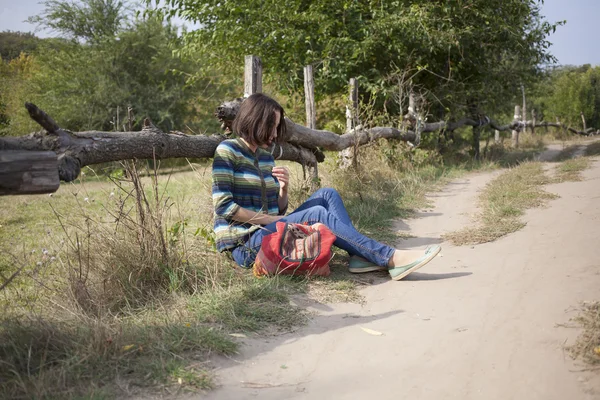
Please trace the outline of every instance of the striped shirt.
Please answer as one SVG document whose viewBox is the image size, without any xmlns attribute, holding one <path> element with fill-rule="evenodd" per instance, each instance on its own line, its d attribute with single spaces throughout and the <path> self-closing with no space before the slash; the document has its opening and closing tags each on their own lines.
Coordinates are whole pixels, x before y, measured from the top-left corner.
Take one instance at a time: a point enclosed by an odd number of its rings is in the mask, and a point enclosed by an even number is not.
<svg viewBox="0 0 600 400">
<path fill-rule="evenodd" d="M 260 226 L 247 223 L 243 223 L 232 220 L 232 216 L 237 212 L 240 207 L 259 213 L 263 213 L 271 215 L 283 215 L 286 210 L 279 210 L 278 202 L 279 196 L 279 183 L 272 173 L 272 169 L 275 165 L 273 156 L 266 150 L 258 148 L 255 154 L 241 139 L 230 139 L 220 143 L 215 152 L 212 169 L 212 196 L 214 208 L 214 227 L 217 249 L 221 252 L 225 250 L 232 249 L 246 242 L 250 236 Z"/>
</svg>

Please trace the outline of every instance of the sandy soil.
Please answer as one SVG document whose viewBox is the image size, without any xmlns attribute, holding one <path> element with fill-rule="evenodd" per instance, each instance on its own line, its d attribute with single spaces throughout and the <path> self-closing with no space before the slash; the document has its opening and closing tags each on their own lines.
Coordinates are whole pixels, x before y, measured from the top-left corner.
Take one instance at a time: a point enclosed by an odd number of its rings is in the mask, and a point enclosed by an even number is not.
<svg viewBox="0 0 600 400">
<path fill-rule="evenodd" d="M 585 371 L 585 366 L 573 362 L 564 349 L 578 336 L 578 329 L 565 327 L 574 316 L 581 301 L 600 300 L 600 246 L 598 240 L 600 217 L 600 162 L 595 162 L 592 168 L 584 172 L 585 181 L 550 185 L 546 189 L 561 196 L 545 208 L 530 210 L 525 217 L 527 227 L 493 243 L 458 248 L 444 242 L 442 255 L 404 280 L 395 283 L 379 273 L 371 274 L 374 283 L 363 290 L 365 304 L 308 305 L 319 314 L 306 326 L 293 333 L 273 337 L 241 339 L 246 343 L 237 357 L 214 359 L 220 389 L 199 397 L 211 399 L 475 399 L 600 399 L 600 371 Z M 431 195 L 435 207 L 423 211 L 414 219 L 397 222 L 397 228 L 419 237 L 400 242 L 402 248 L 417 248 L 440 242 L 440 234 L 468 225 L 471 220 L 468 213 L 479 192 L 497 172 L 469 176 L 452 182 L 441 191 Z M 367 328 L 383 335 L 374 335 L 361 328 Z"/>
</svg>

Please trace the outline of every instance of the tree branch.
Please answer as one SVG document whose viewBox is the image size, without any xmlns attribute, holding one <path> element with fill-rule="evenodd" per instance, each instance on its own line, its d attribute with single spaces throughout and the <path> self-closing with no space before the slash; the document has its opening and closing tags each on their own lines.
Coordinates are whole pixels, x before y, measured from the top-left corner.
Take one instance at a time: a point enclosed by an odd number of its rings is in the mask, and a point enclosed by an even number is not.
<svg viewBox="0 0 600 400">
<path fill-rule="evenodd" d="M 392 139 L 397 139 L 410 142 L 415 142 L 417 136 L 413 129 L 403 130 L 387 127 L 377 127 L 365 130 L 359 129 L 341 135 L 325 130 L 314 130 L 295 123 L 286 118 L 287 136 L 283 139 L 288 142 L 305 148 L 338 151 L 354 146 L 355 144 L 362 145 L 381 138 Z M 481 127 L 488 125 L 494 129 L 501 131 L 520 130 L 533 125 L 532 121 L 523 122 L 519 121 L 514 121 L 506 125 L 500 125 L 482 114 L 480 121 L 469 118 L 464 118 L 457 121 L 444 121 L 422 124 L 421 133 L 428 133 L 442 130 L 453 131 L 464 126 Z M 216 110 L 215 115 L 222 123 L 222 127 L 227 130 L 231 130 L 231 125 L 238 111 L 243 99 L 239 98 L 234 100 L 222 103 Z M 575 134 L 584 135 L 591 134 L 590 130 L 584 131 L 578 131 L 560 124 L 540 122 L 535 124 L 535 127 L 549 126 L 567 129 Z M 417 121 L 412 121 L 413 128 Z"/>
<path fill-rule="evenodd" d="M 504 125 L 500 125 L 486 116 L 482 116 L 481 121 L 477 121 L 470 118 L 464 118 L 455 122 L 449 122 L 443 121 L 432 123 L 426 123 L 422 131 L 424 133 L 432 132 L 444 129 L 452 131 L 464 126 L 481 127 L 488 125 L 493 129 L 500 131 L 523 130 L 527 127 L 552 127 L 566 129 L 575 134 L 586 136 L 600 133 L 600 131 L 589 128 L 584 131 L 579 131 L 560 123 L 536 122 L 534 126 L 533 121 L 513 121 L 509 124 Z"/>
</svg>

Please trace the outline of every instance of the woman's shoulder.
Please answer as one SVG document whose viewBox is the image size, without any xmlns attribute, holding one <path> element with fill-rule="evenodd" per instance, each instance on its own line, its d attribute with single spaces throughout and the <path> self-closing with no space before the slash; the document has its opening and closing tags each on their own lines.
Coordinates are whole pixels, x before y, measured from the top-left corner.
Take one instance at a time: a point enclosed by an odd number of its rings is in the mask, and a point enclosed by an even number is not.
<svg viewBox="0 0 600 400">
<path fill-rule="evenodd" d="M 240 148 L 240 144 L 238 142 L 239 139 L 234 139 L 227 139 L 219 143 L 220 144 L 216 147 L 219 148 L 229 148 L 236 149 L 236 150 Z"/>
<path fill-rule="evenodd" d="M 230 154 L 238 156 L 242 153 L 242 149 L 237 139 L 228 139 L 223 141 L 218 145 L 216 149 L 216 153 L 222 154 Z"/>
</svg>

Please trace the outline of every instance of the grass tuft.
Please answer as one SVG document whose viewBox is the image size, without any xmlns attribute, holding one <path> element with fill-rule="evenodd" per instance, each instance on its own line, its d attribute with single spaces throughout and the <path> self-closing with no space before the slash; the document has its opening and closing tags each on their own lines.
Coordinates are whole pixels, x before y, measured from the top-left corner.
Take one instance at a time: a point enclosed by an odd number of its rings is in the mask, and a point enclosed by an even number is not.
<svg viewBox="0 0 600 400">
<path fill-rule="evenodd" d="M 199 322 L 213 325 L 230 332 L 244 332 L 248 331 L 257 332 L 266 327 L 273 327 L 283 330 L 287 330 L 295 326 L 303 324 L 308 320 L 305 313 L 290 305 L 289 294 L 290 287 L 285 282 L 292 279 L 282 277 L 271 279 L 264 278 L 258 279 L 250 277 L 243 284 L 224 289 L 215 289 L 211 291 L 210 295 L 193 297 L 188 304 L 188 308 L 196 317 Z"/>
<path fill-rule="evenodd" d="M 580 359 L 589 364 L 594 365 L 600 365 L 600 302 L 583 303 L 583 309 L 579 316 L 574 319 L 583 330 L 581 334 L 574 345 L 567 348 L 574 359 Z"/>
<path fill-rule="evenodd" d="M 520 229 L 526 225 L 519 218 L 526 209 L 541 206 L 549 199 L 556 198 L 551 194 L 546 192 L 540 187 L 550 181 L 545 176 L 542 163 L 537 162 L 526 162 L 504 173 L 489 183 L 484 190 L 480 197 L 480 203 L 481 211 L 477 222 L 477 226 L 446 234 L 443 238 L 457 245 L 462 245 L 484 243 L 492 241 Z"/>
<path fill-rule="evenodd" d="M 580 173 L 590 167 L 591 163 L 590 159 L 586 157 L 578 157 L 574 158 L 568 159 L 557 166 L 555 172 L 555 176 L 553 182 L 557 183 L 569 181 L 580 181 L 583 179 Z"/>
</svg>

